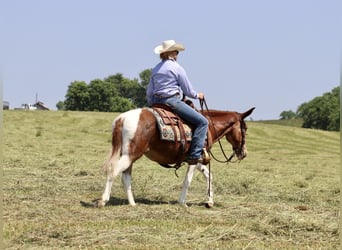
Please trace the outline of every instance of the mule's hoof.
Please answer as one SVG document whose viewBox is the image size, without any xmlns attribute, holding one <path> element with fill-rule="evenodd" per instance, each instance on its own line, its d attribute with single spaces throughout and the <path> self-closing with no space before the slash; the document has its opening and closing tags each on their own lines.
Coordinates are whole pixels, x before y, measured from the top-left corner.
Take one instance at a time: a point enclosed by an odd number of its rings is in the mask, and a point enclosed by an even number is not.
<svg viewBox="0 0 342 250">
<path fill-rule="evenodd" d="M 214 206 L 213 202 L 206 202 L 205 205 L 206 208 L 212 208 Z"/>
<path fill-rule="evenodd" d="M 179 205 L 183 207 L 187 207 L 189 206 L 185 203 L 187 202 L 179 202 Z"/>
<path fill-rule="evenodd" d="M 101 208 L 105 206 L 106 202 L 100 199 L 95 200 L 93 201 L 94 207 L 99 208 Z"/>
</svg>

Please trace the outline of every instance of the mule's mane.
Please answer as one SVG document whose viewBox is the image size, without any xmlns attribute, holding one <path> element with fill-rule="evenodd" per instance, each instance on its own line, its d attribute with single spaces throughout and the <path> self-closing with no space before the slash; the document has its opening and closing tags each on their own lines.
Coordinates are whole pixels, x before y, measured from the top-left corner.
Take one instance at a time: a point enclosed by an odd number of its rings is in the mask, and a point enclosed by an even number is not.
<svg viewBox="0 0 342 250">
<path fill-rule="evenodd" d="M 209 121 L 213 122 L 218 125 L 219 124 L 232 124 L 240 120 L 241 118 L 237 112 L 231 111 L 212 110 L 205 110 L 200 112 L 205 116 L 206 116 Z"/>
<path fill-rule="evenodd" d="M 214 110 L 208 109 L 210 110 L 205 110 L 201 111 L 202 114 L 208 116 L 214 117 L 218 116 L 231 115 L 236 115 L 237 113 L 238 112 L 230 111 Z"/>
</svg>

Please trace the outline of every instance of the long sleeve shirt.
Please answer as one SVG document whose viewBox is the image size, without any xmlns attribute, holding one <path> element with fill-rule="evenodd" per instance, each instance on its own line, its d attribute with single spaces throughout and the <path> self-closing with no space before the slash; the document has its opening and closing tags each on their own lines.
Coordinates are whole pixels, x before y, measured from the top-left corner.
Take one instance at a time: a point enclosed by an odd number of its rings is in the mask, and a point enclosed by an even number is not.
<svg viewBox="0 0 342 250">
<path fill-rule="evenodd" d="M 153 68 L 150 81 L 146 91 L 147 99 L 149 105 L 151 105 L 154 95 L 161 97 L 168 97 L 176 94 L 177 93 L 183 94 L 188 97 L 194 99 L 198 98 L 197 94 L 189 80 L 183 67 L 174 60 L 168 59 L 170 60 L 163 60 L 159 63 Z"/>
</svg>

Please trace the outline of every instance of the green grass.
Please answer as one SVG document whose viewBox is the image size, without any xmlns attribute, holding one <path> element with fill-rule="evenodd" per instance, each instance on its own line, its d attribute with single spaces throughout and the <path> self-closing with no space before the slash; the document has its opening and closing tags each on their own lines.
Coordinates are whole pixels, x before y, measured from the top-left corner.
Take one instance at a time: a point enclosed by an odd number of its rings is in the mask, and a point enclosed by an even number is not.
<svg viewBox="0 0 342 250">
<path fill-rule="evenodd" d="M 188 196 L 189 207 L 183 207 L 177 204 L 186 168 L 178 169 L 178 179 L 172 170 L 162 168 L 143 157 L 137 161 L 133 170 L 133 189 L 138 206 L 130 208 L 119 178 L 113 185 L 112 197 L 108 205 L 100 210 L 89 206 L 92 200 L 101 197 L 105 183 L 105 177 L 101 172 L 101 166 L 110 148 L 111 134 L 111 122 L 117 114 L 109 113 L 47 111 L 9 111 L 3 113 L 4 126 L 3 159 L 3 199 L 4 241 L 5 249 L 339 249 L 339 230 L 340 186 L 339 182 L 340 148 L 339 133 L 254 122 L 248 122 L 247 143 L 249 156 L 238 164 L 222 164 L 212 161 L 212 168 L 215 207 L 207 210 L 203 205 L 205 198 L 205 181 L 199 172 L 195 174 Z M 216 145 L 212 151 L 218 158 L 222 158 L 219 149 Z M 231 153 L 231 146 L 224 142 L 226 152 Z"/>
<path fill-rule="evenodd" d="M 265 120 L 255 121 L 259 123 L 270 124 L 281 125 L 285 126 L 302 127 L 303 123 L 303 119 L 297 118 L 298 119 L 281 120 Z"/>
</svg>

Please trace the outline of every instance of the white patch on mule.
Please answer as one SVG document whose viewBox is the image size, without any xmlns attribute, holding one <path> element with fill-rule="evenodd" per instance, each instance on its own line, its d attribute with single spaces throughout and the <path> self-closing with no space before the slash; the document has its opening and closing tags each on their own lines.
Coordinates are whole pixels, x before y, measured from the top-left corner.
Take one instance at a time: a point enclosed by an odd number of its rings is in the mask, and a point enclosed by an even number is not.
<svg viewBox="0 0 342 250">
<path fill-rule="evenodd" d="M 134 109 L 121 114 L 118 118 L 121 118 L 123 121 L 122 133 L 123 141 L 122 150 L 122 154 L 128 154 L 129 145 L 130 141 L 134 138 L 138 125 L 142 109 Z"/>
</svg>

